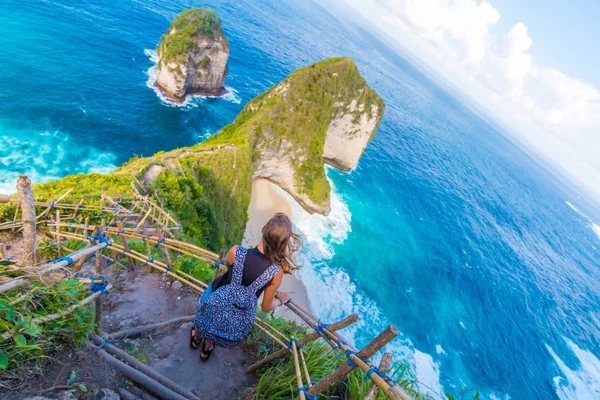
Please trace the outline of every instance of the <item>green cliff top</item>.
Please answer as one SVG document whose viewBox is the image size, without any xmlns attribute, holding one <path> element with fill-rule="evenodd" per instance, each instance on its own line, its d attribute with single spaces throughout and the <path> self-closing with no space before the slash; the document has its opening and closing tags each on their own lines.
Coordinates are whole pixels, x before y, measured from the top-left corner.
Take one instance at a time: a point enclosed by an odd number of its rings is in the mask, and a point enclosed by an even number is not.
<svg viewBox="0 0 600 400">
<path fill-rule="evenodd" d="M 194 37 L 199 34 L 212 38 L 219 36 L 225 37 L 222 29 L 221 22 L 214 10 L 203 8 L 193 8 L 181 12 L 172 22 L 166 34 L 162 35 L 158 48 L 159 55 L 167 62 L 175 60 L 179 56 L 188 52 L 191 48 L 195 41 Z"/>
</svg>

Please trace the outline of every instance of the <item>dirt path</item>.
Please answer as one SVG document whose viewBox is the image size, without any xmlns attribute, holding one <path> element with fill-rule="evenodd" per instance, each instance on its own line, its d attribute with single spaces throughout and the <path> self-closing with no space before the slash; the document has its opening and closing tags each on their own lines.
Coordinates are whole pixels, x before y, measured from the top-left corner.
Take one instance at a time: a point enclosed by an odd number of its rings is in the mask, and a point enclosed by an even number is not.
<svg viewBox="0 0 600 400">
<path fill-rule="evenodd" d="M 254 356 L 243 352 L 241 348 L 227 349 L 216 348 L 208 362 L 201 363 L 198 351 L 193 351 L 188 347 L 190 322 L 180 326 L 170 327 L 136 339 L 124 339 L 113 343 L 167 377 L 193 392 L 201 398 L 231 400 L 236 399 L 248 387 L 255 383 L 255 375 L 246 375 L 244 369 L 254 360 Z M 151 272 L 140 266 L 132 273 L 115 266 L 105 265 L 102 272 L 115 288 L 103 298 L 103 309 L 102 328 L 105 334 L 132 327 L 151 324 L 182 316 L 194 314 L 200 296 L 189 288 L 182 288 L 178 282 L 172 284 L 164 275 Z M 0 398 L 23 399 L 31 398 L 70 399 L 115 399 L 119 388 L 141 392 L 123 377 L 108 366 L 90 349 L 82 349 L 77 351 L 63 352 L 43 366 L 41 375 L 27 381 L 16 391 L 7 391 L 0 388 Z M 65 385 L 72 371 L 76 371 L 77 383 L 85 385 L 88 392 L 43 391 L 53 387 Z M 91 267 L 88 262 L 83 270 Z"/>
</svg>

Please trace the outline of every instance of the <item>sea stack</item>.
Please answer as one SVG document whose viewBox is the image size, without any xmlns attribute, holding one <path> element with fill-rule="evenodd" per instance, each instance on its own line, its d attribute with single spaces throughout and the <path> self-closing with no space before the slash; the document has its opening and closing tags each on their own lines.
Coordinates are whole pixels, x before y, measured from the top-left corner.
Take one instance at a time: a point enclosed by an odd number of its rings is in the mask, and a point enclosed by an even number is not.
<svg viewBox="0 0 600 400">
<path fill-rule="evenodd" d="M 227 65 L 230 52 L 228 42 L 223 32 L 220 20 L 212 9 L 194 8 L 182 12 L 173 21 L 166 34 L 162 36 L 157 49 L 158 59 L 158 71 L 156 85 L 165 93 L 176 101 L 183 101 L 186 95 L 192 94 L 201 95 L 219 96 L 225 93 L 224 83 L 228 72 Z"/>
</svg>

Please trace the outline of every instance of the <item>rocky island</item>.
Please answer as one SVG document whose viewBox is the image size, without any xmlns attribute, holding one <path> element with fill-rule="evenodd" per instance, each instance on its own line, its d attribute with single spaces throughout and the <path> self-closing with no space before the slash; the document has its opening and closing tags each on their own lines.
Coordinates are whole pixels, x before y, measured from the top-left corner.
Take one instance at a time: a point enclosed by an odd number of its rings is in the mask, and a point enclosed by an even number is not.
<svg viewBox="0 0 600 400">
<path fill-rule="evenodd" d="M 217 96 L 226 93 L 224 83 L 228 73 L 227 64 L 230 52 L 228 42 L 223 32 L 220 20 L 214 11 L 209 9 L 193 8 L 182 12 L 174 19 L 167 32 L 163 35 L 157 48 L 158 61 L 156 86 L 175 101 L 182 101 L 188 94 Z"/>
</svg>

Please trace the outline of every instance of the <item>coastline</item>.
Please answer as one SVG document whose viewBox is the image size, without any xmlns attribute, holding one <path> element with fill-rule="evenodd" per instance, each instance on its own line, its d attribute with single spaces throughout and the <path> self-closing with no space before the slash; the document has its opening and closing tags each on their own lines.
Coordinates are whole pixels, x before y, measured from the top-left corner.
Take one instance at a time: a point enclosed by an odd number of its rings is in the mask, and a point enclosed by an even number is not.
<svg viewBox="0 0 600 400">
<path fill-rule="evenodd" d="M 256 246 L 260 240 L 262 227 L 276 212 L 283 212 L 291 218 L 291 208 L 287 200 L 277 193 L 273 187 L 275 185 L 266 179 L 260 178 L 254 180 L 252 184 L 252 191 L 250 204 L 248 208 L 248 219 L 242 245 L 248 247 Z M 304 308 L 311 309 L 305 285 L 302 281 L 296 274 L 284 275 L 280 290 L 286 292 L 290 293 L 294 301 Z M 298 323 L 305 324 L 297 316 L 286 308 L 279 308 L 276 313 Z"/>
</svg>

